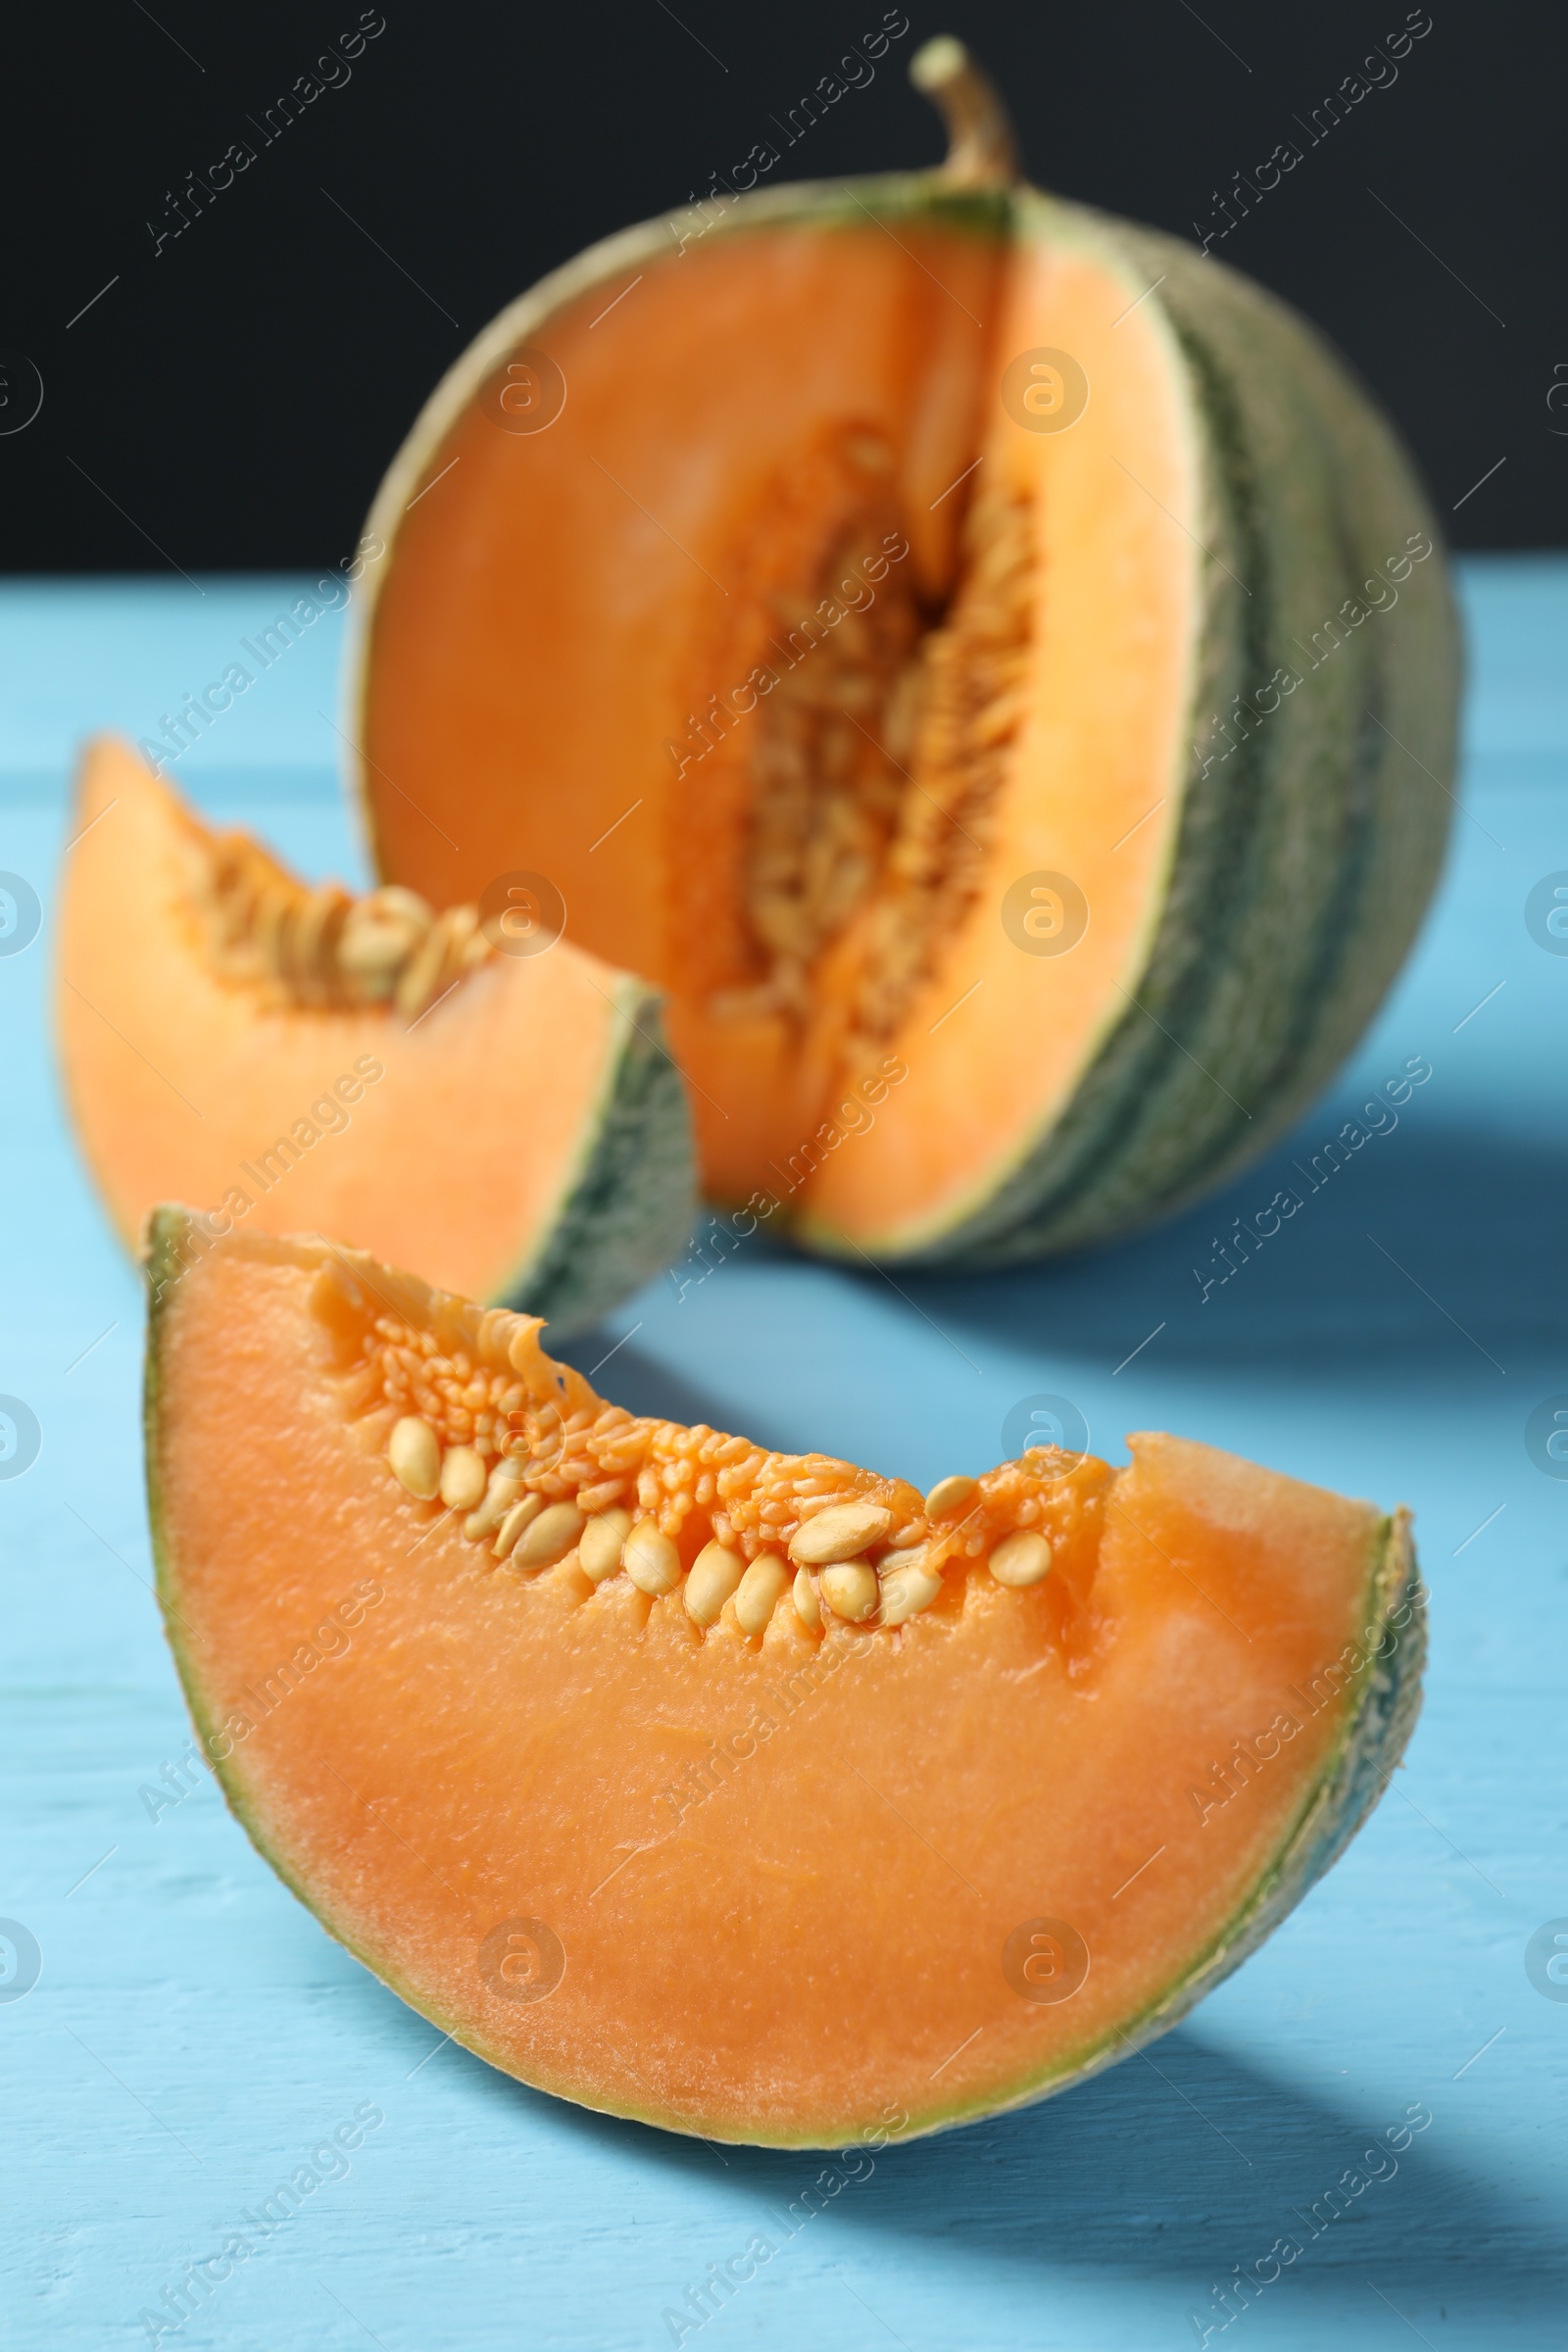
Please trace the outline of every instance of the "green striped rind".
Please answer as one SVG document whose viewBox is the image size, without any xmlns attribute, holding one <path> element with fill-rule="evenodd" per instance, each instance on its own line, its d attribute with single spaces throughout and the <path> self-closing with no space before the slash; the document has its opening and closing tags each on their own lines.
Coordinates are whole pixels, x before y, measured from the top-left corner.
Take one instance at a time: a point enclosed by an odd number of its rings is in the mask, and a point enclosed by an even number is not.
<svg viewBox="0 0 1568 2352">
<path fill-rule="evenodd" d="M 1291 1830 L 1238 1912 L 1221 1928 L 1191 1969 L 1137 2017 L 1057 2068 L 1019 2083 L 1014 2093 L 918 2116 L 899 2138 L 919 2136 L 1042 2100 L 1089 2079 L 1166 2034 L 1250 1955 L 1333 1865 L 1375 1807 L 1402 1755 L 1419 1714 L 1426 1648 L 1425 1594 L 1411 1539 L 1409 1513 L 1401 1509 L 1380 1524 L 1357 1649 L 1365 1663 L 1348 1677 L 1356 1693 L 1328 1763 L 1303 1796 Z"/>
<path fill-rule="evenodd" d="M 1019 197 L 1019 234 L 1093 249 L 1158 304 L 1182 351 L 1206 471 L 1203 576 L 1206 612 L 1192 716 L 1193 745 L 1175 858 L 1148 961 L 1062 1111 L 987 1200 L 903 1256 L 933 1263 L 999 1264 L 1088 1244 L 1175 1210 L 1256 1155 L 1297 1117 L 1354 1045 L 1405 956 L 1440 872 L 1450 822 L 1460 663 L 1458 626 L 1435 519 L 1395 436 L 1321 339 L 1272 296 L 1183 243 L 1026 192 Z M 1434 550 L 1396 589 L 1397 604 L 1349 627 L 1341 609 L 1417 532 Z M 1253 698 L 1282 667 L 1302 680 L 1227 759 L 1217 729 L 1237 694 Z M 1345 642 L 1310 665 L 1332 622 Z"/>
<path fill-rule="evenodd" d="M 664 1044 L 658 996 L 628 975 L 621 975 L 614 1005 L 618 1038 L 584 1157 L 536 1254 L 512 1272 L 496 1301 L 546 1319 L 557 1342 L 590 1325 L 683 1250 L 697 1206 L 694 1151 L 686 1090 Z"/>
</svg>

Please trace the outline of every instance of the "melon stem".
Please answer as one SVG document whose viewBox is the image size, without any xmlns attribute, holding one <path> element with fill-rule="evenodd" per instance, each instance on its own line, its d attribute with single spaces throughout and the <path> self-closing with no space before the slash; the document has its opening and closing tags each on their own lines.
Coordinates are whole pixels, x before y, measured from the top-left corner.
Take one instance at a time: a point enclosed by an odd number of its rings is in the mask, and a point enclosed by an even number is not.
<svg viewBox="0 0 1568 2352">
<path fill-rule="evenodd" d="M 925 43 L 909 63 L 910 81 L 939 108 L 947 129 L 950 149 L 939 173 L 948 183 L 967 187 L 1008 187 L 1019 177 L 1016 144 L 1009 119 L 994 87 L 958 39 L 944 34 Z"/>
</svg>

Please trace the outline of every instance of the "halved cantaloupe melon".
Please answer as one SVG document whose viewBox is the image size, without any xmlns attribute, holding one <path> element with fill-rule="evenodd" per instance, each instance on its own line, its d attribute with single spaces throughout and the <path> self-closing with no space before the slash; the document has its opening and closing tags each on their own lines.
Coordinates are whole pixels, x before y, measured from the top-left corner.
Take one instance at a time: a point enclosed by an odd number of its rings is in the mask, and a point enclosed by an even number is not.
<svg viewBox="0 0 1568 2352">
<path fill-rule="evenodd" d="M 382 890 L 357 902 L 334 884 L 309 890 L 244 834 L 214 835 L 126 747 L 106 739 L 87 753 L 62 892 L 58 1025 L 67 1090 L 86 1156 L 119 1231 L 135 1248 L 148 1209 L 172 1194 L 205 1206 L 201 1237 L 315 1226 L 351 1231 L 385 1255 L 417 1257 L 467 1293 L 587 1323 L 676 1252 L 687 1234 L 693 1199 L 689 1131 L 681 1086 L 662 1042 L 658 997 L 641 982 L 558 940 L 551 946 L 540 907 L 508 905 L 484 927 L 471 906 L 439 917 L 412 893 Z"/>
<path fill-rule="evenodd" d="M 808 1242 L 852 1255 L 988 1263 L 1085 1243 L 1170 1210 L 1266 1146 L 1344 1057 L 1399 965 L 1436 879 L 1451 816 L 1458 640 L 1435 520 L 1394 434 L 1319 338 L 1276 300 L 1194 248 L 1015 184 L 1001 114 L 956 43 L 936 43 L 915 62 L 960 133 L 943 170 L 728 196 L 601 243 L 503 312 L 444 378 L 386 477 L 369 521 L 385 548 L 358 612 L 355 778 L 382 874 L 447 905 L 507 864 L 543 868 L 566 896 L 573 937 L 665 988 L 712 1195 L 776 1199 Z M 447 849 L 386 776 L 452 833 Z"/>
<path fill-rule="evenodd" d="M 1164 2031 L 1260 1940 L 1335 1857 L 1381 1792 L 1415 1718 L 1424 1626 L 1407 1522 L 1167 1435 L 1132 1438 L 1132 1468 L 1048 1451 L 919 1493 L 828 1456 L 772 1454 L 742 1438 L 630 1416 L 540 1350 L 538 1321 L 478 1308 L 328 1242 L 250 1235 L 193 1257 L 185 1213 L 166 1208 L 153 1222 L 146 1444 L 160 1594 L 199 1736 L 252 1839 L 335 1936 L 442 2030 L 522 2080 L 593 2107 L 719 2139 L 814 2146 L 876 2131 L 927 2132 L 1059 2089 Z M 500 1462 L 472 1443 L 482 1416 L 509 1432 Z"/>
</svg>

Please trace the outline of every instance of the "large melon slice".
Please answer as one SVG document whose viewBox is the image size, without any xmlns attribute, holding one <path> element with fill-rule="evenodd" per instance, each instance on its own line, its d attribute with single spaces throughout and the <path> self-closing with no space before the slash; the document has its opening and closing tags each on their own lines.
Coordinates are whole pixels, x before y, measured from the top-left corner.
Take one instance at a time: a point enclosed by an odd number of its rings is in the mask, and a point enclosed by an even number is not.
<svg viewBox="0 0 1568 2352">
<path fill-rule="evenodd" d="M 1323 341 L 1275 299 L 1189 246 L 1015 184 L 1001 114 L 956 43 L 934 43 L 916 63 L 960 133 L 943 170 L 725 196 L 599 244 L 503 312 L 440 383 L 384 481 L 369 522 L 386 547 L 359 612 L 356 778 L 382 873 L 447 905 L 509 864 L 542 868 L 566 896 L 573 938 L 663 987 L 714 1196 L 772 1195 L 809 1242 L 851 1254 L 988 1262 L 1084 1243 L 1169 1210 L 1262 1148 L 1328 1078 L 1397 970 L 1438 873 L 1451 810 L 1458 641 L 1435 520 L 1394 435 Z M 460 848 L 446 848 L 410 805 L 435 812 Z"/>
<path fill-rule="evenodd" d="M 1165 2030 L 1259 1941 L 1332 1861 L 1382 1791 L 1417 1708 L 1424 1619 L 1406 1522 L 1170 1436 L 1134 1437 L 1132 1468 L 1045 1451 L 929 1494 L 821 1454 L 786 1457 L 713 1431 L 631 1417 L 540 1350 L 538 1321 L 480 1309 L 328 1242 L 246 1236 L 193 1258 L 185 1213 L 167 1208 L 153 1224 L 146 1441 L 160 1595 L 200 1738 L 255 1843 L 335 1936 L 444 2032 L 527 2082 L 598 2108 L 720 2139 L 802 2145 L 947 2126 L 1061 2088 Z"/>
<path fill-rule="evenodd" d="M 645 984 L 548 935 L 544 909 L 518 902 L 482 929 L 471 906 L 441 916 L 407 892 L 381 891 L 357 902 L 335 885 L 308 889 L 244 834 L 215 835 L 122 745 L 104 740 L 87 754 L 62 891 L 58 1021 L 66 1083 L 83 1148 L 117 1227 L 133 1248 L 148 1209 L 172 1195 L 205 1206 L 199 1238 L 315 1226 L 352 1231 L 385 1255 L 416 1257 L 468 1294 L 547 1311 L 566 1326 L 588 1322 L 680 1250 L 693 1204 L 689 1129 L 680 1083 L 662 1042 L 658 999 Z"/>
</svg>

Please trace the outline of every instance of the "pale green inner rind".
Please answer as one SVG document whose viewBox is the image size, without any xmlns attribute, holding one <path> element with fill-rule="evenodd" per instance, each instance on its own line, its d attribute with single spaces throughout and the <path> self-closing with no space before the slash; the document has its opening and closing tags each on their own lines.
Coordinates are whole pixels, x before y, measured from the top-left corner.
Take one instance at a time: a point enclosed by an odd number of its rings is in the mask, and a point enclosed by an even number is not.
<svg viewBox="0 0 1568 2352">
<path fill-rule="evenodd" d="M 682 1251 L 698 1202 L 689 1106 L 683 1083 L 664 1044 L 658 996 L 627 974 L 620 978 L 615 1002 L 617 1037 L 607 1060 L 605 1086 L 586 1130 L 580 1163 L 566 1174 L 558 1209 L 532 1255 L 514 1267 L 496 1293 L 496 1301 L 545 1318 L 558 1342 L 591 1325 Z"/>
</svg>

